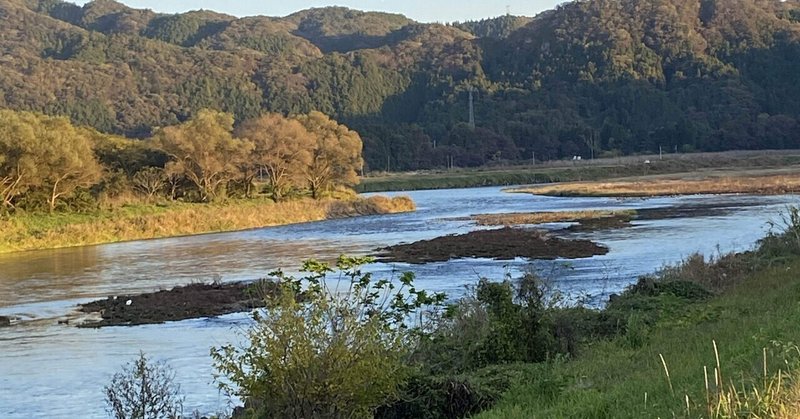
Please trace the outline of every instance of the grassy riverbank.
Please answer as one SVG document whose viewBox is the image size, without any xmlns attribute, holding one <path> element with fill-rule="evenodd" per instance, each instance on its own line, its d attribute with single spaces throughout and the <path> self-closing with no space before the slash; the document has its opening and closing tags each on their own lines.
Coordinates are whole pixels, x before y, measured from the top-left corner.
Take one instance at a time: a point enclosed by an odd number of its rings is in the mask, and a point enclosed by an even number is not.
<svg viewBox="0 0 800 419">
<path fill-rule="evenodd" d="M 220 204 L 203 204 L 173 203 L 162 205 L 128 205 L 117 209 L 83 213 L 23 214 L 0 220 L 0 253 L 27 250 L 76 246 L 217 232 L 241 230 L 270 226 L 348 217 L 414 211 L 415 204 L 407 197 L 388 198 L 379 196 L 366 199 L 357 198 L 342 200 L 316 200 L 306 199 L 277 203 L 266 200 L 238 200 Z"/>
<path fill-rule="evenodd" d="M 684 154 L 672 154 L 661 156 L 638 156 L 576 161 L 557 161 L 525 166 L 491 168 L 459 169 L 444 171 L 432 171 L 408 173 L 382 174 L 364 178 L 358 188 L 358 192 L 371 192 L 478 187 L 602 180 L 636 176 L 647 176 L 717 170 L 729 171 L 759 169 L 778 169 L 800 164 L 800 151 L 770 151 L 748 152 L 736 152 Z"/>
<path fill-rule="evenodd" d="M 574 356 L 525 366 L 523 374 L 492 410 L 483 413 L 479 418 L 632 418 L 653 417 L 718 418 L 729 417 L 800 418 L 800 330 L 797 326 L 800 322 L 800 260 L 795 229 L 786 241 L 777 241 L 750 254 L 724 257 L 711 265 L 694 256 L 682 267 L 673 269 L 654 281 L 644 281 L 610 303 L 607 312 L 625 311 L 627 323 L 618 337 L 591 341 Z M 711 298 L 681 280 L 716 292 Z"/>
</svg>

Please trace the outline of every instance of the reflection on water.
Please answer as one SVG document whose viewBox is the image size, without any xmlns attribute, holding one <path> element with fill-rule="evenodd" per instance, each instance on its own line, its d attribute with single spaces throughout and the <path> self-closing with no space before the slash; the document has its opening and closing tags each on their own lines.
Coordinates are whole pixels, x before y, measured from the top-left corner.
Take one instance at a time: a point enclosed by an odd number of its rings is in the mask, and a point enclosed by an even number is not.
<svg viewBox="0 0 800 419">
<path fill-rule="evenodd" d="M 429 290 L 444 291 L 455 297 L 481 277 L 500 279 L 516 275 L 533 265 L 541 272 L 554 274 L 556 286 L 570 294 L 591 293 L 597 300 L 630 284 L 636 277 L 695 252 L 712 253 L 746 249 L 766 233 L 766 222 L 775 217 L 795 197 L 709 196 L 639 199 L 575 198 L 567 199 L 501 193 L 499 187 L 460 190 L 410 192 L 419 207 L 416 213 L 337 220 L 230 233 L 104 245 L 91 247 L 0 255 L 0 315 L 14 315 L 32 321 L 0 330 L 0 417 L 104 417 L 102 388 L 121 365 L 135 357 L 140 349 L 173 365 L 187 398 L 187 408 L 210 412 L 225 406 L 213 383 L 208 348 L 235 340 L 234 330 L 248 322 L 246 314 L 141 327 L 86 330 L 56 324 L 56 318 L 70 311 L 78 302 L 120 294 L 148 291 L 196 281 L 255 279 L 279 267 L 291 273 L 307 257 L 333 261 L 339 254 L 364 255 L 378 247 L 470 231 L 478 227 L 455 218 L 481 213 L 594 209 L 683 208 L 669 217 L 636 221 L 632 228 L 588 233 L 569 233 L 572 237 L 593 239 L 610 247 L 609 254 L 583 260 L 538 262 L 467 259 L 423 265 L 372 265 L 368 269 L 389 277 L 396 271 L 414 270 L 419 285 Z"/>
</svg>

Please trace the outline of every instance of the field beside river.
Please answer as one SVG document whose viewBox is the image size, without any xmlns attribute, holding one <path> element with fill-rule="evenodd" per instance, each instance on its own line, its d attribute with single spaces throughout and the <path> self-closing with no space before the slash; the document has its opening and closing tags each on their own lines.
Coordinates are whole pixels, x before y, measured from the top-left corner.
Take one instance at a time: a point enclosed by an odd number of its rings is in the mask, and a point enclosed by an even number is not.
<svg viewBox="0 0 800 419">
<path fill-rule="evenodd" d="M 633 177 L 642 177 L 722 171 L 732 172 L 741 171 L 785 169 L 800 164 L 800 151 L 793 150 L 775 151 L 740 151 L 713 153 L 673 154 L 633 156 L 574 161 L 553 161 L 517 166 L 504 166 L 477 168 L 457 168 L 449 170 L 411 172 L 407 173 L 378 173 L 365 177 L 357 187 L 358 192 L 373 192 L 460 188 L 570 182 L 595 181 Z"/>
</svg>

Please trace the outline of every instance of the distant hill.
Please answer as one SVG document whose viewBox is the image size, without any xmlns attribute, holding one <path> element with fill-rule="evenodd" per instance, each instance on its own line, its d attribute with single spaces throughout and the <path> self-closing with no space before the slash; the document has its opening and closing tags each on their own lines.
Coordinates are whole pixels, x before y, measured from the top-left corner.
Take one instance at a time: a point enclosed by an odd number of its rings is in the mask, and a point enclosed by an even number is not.
<svg viewBox="0 0 800 419">
<path fill-rule="evenodd" d="M 134 137 L 147 137 L 154 128 L 181 122 L 203 108 L 216 108 L 246 119 L 265 110 L 292 113 L 320 110 L 360 131 L 369 169 L 413 169 L 444 166 L 449 159 L 462 167 L 531 157 L 550 159 L 576 155 L 610 155 L 663 150 L 714 150 L 800 147 L 800 0 L 586 0 L 567 3 L 533 18 L 509 16 L 447 25 L 417 23 L 401 15 L 357 11 L 338 7 L 305 10 L 283 18 L 261 17 L 238 18 L 205 10 L 172 15 L 134 9 L 112 0 L 95 0 L 82 7 L 56 0 L 0 0 L 0 107 L 67 115 L 75 122 Z M 469 88 L 474 88 L 476 129 L 467 126 Z"/>
</svg>

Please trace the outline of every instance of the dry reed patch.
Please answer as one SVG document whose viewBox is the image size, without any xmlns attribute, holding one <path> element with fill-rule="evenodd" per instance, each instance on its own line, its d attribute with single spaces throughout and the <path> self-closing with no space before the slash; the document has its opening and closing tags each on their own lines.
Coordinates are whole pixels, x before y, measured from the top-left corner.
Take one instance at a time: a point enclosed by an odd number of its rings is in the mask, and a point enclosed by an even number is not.
<svg viewBox="0 0 800 419">
<path fill-rule="evenodd" d="M 644 181 L 588 182 L 572 182 L 511 190 L 515 192 L 554 196 L 602 196 L 625 197 L 641 197 L 704 194 L 724 194 L 733 193 L 766 194 L 774 195 L 795 193 L 800 191 L 800 173 L 790 175 L 752 176 L 740 176 L 697 179 L 656 179 Z"/>
<path fill-rule="evenodd" d="M 59 215 L 38 215 L 15 217 L 0 221 L 0 253 L 25 250 L 55 248 L 157 238 L 249 229 L 364 215 L 377 215 L 415 210 L 414 202 L 408 197 L 389 198 L 376 196 L 367 199 L 359 198 L 347 200 L 315 200 L 307 199 L 277 203 L 269 201 L 245 201 L 222 204 L 179 204 L 157 211 L 132 214 L 114 211 L 54 221 Z"/>
<path fill-rule="evenodd" d="M 618 211 L 596 210 L 589 210 L 585 211 L 538 212 L 532 213 L 481 214 L 472 216 L 471 219 L 481 226 L 501 226 L 530 225 L 563 222 L 578 222 L 588 220 L 594 220 L 606 218 L 623 218 L 629 221 L 636 214 L 635 211 Z"/>
</svg>

